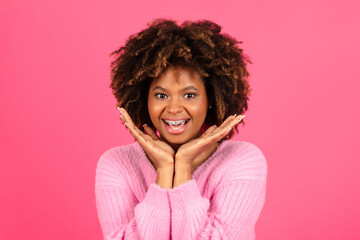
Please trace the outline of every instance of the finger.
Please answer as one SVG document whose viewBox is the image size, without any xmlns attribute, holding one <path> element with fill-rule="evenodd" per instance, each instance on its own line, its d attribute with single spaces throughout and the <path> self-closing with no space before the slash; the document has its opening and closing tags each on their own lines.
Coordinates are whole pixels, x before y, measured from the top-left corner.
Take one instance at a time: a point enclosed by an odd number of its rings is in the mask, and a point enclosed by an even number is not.
<svg viewBox="0 0 360 240">
<path fill-rule="evenodd" d="M 220 141 L 222 139 L 230 132 L 231 128 L 226 129 L 224 128 L 223 130 L 216 133 L 211 136 L 208 137 L 207 142 L 210 144 Z"/>
<path fill-rule="evenodd" d="M 117 107 L 120 113 L 120 119 L 121 119 L 125 121 L 125 116 L 126 118 L 125 114 L 128 115 L 126 110 L 123 108 Z"/>
<path fill-rule="evenodd" d="M 224 123 L 226 124 L 234 118 L 234 116 L 229 116 L 222 125 L 222 130 L 217 132 L 218 128 L 215 124 L 210 127 L 200 136 L 201 139 L 202 140 L 197 143 L 202 148 L 207 148 L 207 147 L 223 138 L 223 132 L 224 132 L 226 128 L 224 128 Z M 226 134 L 225 135 L 226 137 Z"/>
<path fill-rule="evenodd" d="M 217 127 L 218 126 L 214 125 L 210 127 L 201 135 L 201 137 L 205 137 L 216 129 Z"/>
<path fill-rule="evenodd" d="M 226 125 L 225 125 L 223 130 L 221 131 L 224 132 L 228 132 L 234 127 L 243 119 L 245 115 L 239 115 L 233 119 Z"/>
<path fill-rule="evenodd" d="M 236 118 L 236 114 L 234 115 L 230 115 L 220 126 L 221 128 L 227 125 Z"/>
<path fill-rule="evenodd" d="M 230 127 L 230 129 L 232 128 L 240 122 L 245 116 L 246 115 L 239 115 L 235 117 L 226 124 L 225 123 L 222 130 L 228 130 Z"/>
<path fill-rule="evenodd" d="M 149 135 L 144 133 L 135 126 L 130 125 L 128 128 L 129 128 L 130 132 L 134 137 L 135 139 L 143 149 L 147 152 L 154 148 L 154 139 Z M 127 123 L 124 124 L 127 125 Z"/>
<path fill-rule="evenodd" d="M 146 124 L 143 125 L 143 126 L 146 132 L 152 139 L 156 140 L 160 139 L 159 138 L 156 134 L 153 129 Z"/>
<path fill-rule="evenodd" d="M 154 148 L 154 139 L 150 135 L 146 134 L 139 129 L 133 122 L 130 116 L 125 109 L 121 108 L 118 110 L 120 110 L 122 114 L 125 121 L 125 124 L 128 128 L 130 132 L 139 144 L 146 152 L 149 151 Z M 148 132 L 152 130 L 150 127 L 149 127 L 144 130 Z"/>
<path fill-rule="evenodd" d="M 141 133 L 140 129 L 139 132 L 137 128 L 136 130 L 136 126 L 135 128 L 132 124 L 125 122 L 125 124 L 129 130 L 131 134 L 136 140 L 136 141 L 140 142 L 142 137 L 140 131 Z"/>
<path fill-rule="evenodd" d="M 121 123 L 122 124 L 126 123 L 125 122 L 124 118 L 120 109 L 120 107 L 117 107 L 118 111 L 119 109 L 120 114 L 119 119 Z"/>
<path fill-rule="evenodd" d="M 131 126 L 136 127 L 130 116 L 124 108 L 119 108 L 120 113 L 122 114 L 123 120 L 127 123 L 127 127 Z"/>
<path fill-rule="evenodd" d="M 121 124 L 124 124 L 126 122 L 123 120 L 124 119 L 120 117 L 119 119 Z"/>
<path fill-rule="evenodd" d="M 207 138 L 210 138 L 206 140 L 209 142 L 216 142 L 220 140 L 226 136 L 236 124 L 237 124 L 246 116 L 244 115 L 239 115 L 233 119 L 221 128 L 215 129 L 219 131 L 213 131 L 211 135 Z"/>
<path fill-rule="evenodd" d="M 119 108 L 119 110 L 122 116 L 123 121 L 124 119 L 124 124 L 126 125 L 130 132 L 134 137 L 138 142 L 140 137 L 144 138 L 143 133 L 143 132 L 139 130 L 133 122 L 131 118 L 125 109 L 121 108 Z"/>
<path fill-rule="evenodd" d="M 227 127 L 230 122 L 236 117 L 236 114 L 234 115 L 229 116 L 219 127 L 218 127 L 214 133 L 218 133 L 219 132 L 227 129 L 229 127 Z"/>
<path fill-rule="evenodd" d="M 235 126 L 240 123 L 245 116 L 246 115 L 238 115 L 230 124 L 230 126 L 231 128 Z"/>
</svg>

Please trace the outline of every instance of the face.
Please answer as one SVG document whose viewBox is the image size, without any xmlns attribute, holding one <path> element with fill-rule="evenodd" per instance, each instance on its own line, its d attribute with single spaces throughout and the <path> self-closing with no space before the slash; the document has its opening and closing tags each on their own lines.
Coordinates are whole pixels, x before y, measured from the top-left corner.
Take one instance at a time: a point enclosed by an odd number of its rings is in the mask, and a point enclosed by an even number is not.
<svg viewBox="0 0 360 240">
<path fill-rule="evenodd" d="M 156 80 L 155 78 L 149 88 L 148 103 L 148 109 L 151 120 L 153 124 L 159 132 L 162 137 L 175 148 L 188 141 L 201 135 L 201 129 L 206 117 L 208 106 L 208 100 L 205 87 L 201 79 L 199 74 L 189 69 L 170 66 Z"/>
</svg>

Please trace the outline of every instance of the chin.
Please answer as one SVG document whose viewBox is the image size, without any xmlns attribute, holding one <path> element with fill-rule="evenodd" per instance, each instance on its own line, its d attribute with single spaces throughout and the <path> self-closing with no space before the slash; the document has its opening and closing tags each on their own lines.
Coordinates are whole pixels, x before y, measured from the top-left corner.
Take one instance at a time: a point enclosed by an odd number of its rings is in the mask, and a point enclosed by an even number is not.
<svg viewBox="0 0 360 240">
<path fill-rule="evenodd" d="M 184 138 L 178 137 L 180 138 L 171 136 L 171 138 L 167 137 L 164 137 L 164 140 L 165 138 L 167 142 L 171 144 L 181 145 L 191 140 L 190 138 L 182 139 Z"/>
<path fill-rule="evenodd" d="M 181 145 L 186 143 L 197 137 L 199 135 L 190 136 L 186 136 L 176 135 L 166 136 L 166 135 L 162 137 L 170 144 L 175 145 Z"/>
</svg>

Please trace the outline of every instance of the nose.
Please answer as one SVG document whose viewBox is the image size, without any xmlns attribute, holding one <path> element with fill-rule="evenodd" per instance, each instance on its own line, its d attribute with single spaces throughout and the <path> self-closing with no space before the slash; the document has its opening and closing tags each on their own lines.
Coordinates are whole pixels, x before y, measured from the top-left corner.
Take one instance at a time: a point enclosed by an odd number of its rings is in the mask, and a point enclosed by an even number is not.
<svg viewBox="0 0 360 240">
<path fill-rule="evenodd" d="M 167 112 L 168 112 L 175 115 L 178 113 L 182 112 L 183 111 L 183 107 L 181 103 L 178 99 L 174 98 L 172 99 L 168 102 L 167 109 L 166 108 Z"/>
</svg>

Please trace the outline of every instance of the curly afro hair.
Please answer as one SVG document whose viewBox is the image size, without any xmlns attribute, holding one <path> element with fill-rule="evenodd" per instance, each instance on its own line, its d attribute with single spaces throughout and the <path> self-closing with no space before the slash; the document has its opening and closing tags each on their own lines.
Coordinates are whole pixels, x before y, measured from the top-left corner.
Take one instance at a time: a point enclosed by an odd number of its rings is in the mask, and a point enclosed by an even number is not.
<svg viewBox="0 0 360 240">
<path fill-rule="evenodd" d="M 117 100 L 116 106 L 125 108 L 138 128 L 142 129 L 144 122 L 155 130 L 150 118 L 147 107 L 147 102 L 149 87 L 153 79 L 159 77 L 170 65 L 190 68 L 198 72 L 204 83 L 211 108 L 208 111 L 202 130 L 203 131 L 214 124 L 218 126 L 230 115 L 237 114 L 243 114 L 248 108 L 248 99 L 251 89 L 247 81 L 249 74 L 246 67 L 251 61 L 238 46 L 239 42 L 227 34 L 220 33 L 221 27 L 210 20 L 192 21 L 185 21 L 181 26 L 177 25 L 175 20 L 163 19 L 157 19 L 148 24 L 147 28 L 135 34 L 130 35 L 125 45 L 110 54 L 114 58 L 111 64 L 111 82 L 110 87 Z M 230 139 L 234 134 L 234 128 L 228 135 L 221 140 Z M 239 132 L 236 125 L 236 132 Z"/>
</svg>

